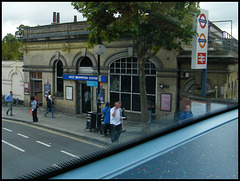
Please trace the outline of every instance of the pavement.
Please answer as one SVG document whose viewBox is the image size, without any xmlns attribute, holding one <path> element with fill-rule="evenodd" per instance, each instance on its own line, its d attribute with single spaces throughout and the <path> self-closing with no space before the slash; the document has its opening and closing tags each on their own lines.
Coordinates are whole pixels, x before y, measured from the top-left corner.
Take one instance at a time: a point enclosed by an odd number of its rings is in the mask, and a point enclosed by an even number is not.
<svg viewBox="0 0 240 181">
<path fill-rule="evenodd" d="M 97 141 L 105 145 L 111 145 L 111 137 L 106 137 L 102 134 L 86 129 L 86 120 L 87 114 L 78 114 L 74 115 L 56 111 L 54 111 L 54 118 L 52 118 L 51 112 L 48 113 L 46 118 L 44 115 L 46 110 L 40 107 L 37 114 L 39 121 L 37 122 L 33 122 L 32 117 L 30 113 L 30 107 L 27 107 L 19 105 L 17 106 L 13 106 L 13 112 L 12 112 L 14 116 L 6 115 L 7 106 L 2 106 L 2 119 L 6 119 L 18 121 L 36 125 L 47 128 L 53 130 L 58 131 L 88 139 L 92 140 Z M 128 113 L 126 113 L 128 119 L 124 121 L 124 129 L 127 131 L 122 133 L 119 138 L 119 142 L 125 141 L 132 138 L 141 136 L 143 133 L 140 131 L 142 130 L 141 123 L 141 118 L 139 113 L 139 115 Z M 168 122 L 162 122 L 160 123 L 156 121 L 152 120 L 152 122 L 150 126 L 150 130 L 153 131 L 159 129 L 168 125 Z"/>
</svg>

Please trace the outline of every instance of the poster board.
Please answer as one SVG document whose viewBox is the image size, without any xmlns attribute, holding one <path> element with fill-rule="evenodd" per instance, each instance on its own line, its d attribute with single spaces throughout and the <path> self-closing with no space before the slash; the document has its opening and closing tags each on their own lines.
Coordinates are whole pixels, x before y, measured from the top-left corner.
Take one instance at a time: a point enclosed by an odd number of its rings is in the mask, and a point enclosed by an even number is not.
<svg viewBox="0 0 240 181">
<path fill-rule="evenodd" d="M 24 95 L 28 95 L 29 93 L 29 84 L 30 83 L 26 82 L 24 84 Z"/>
<path fill-rule="evenodd" d="M 104 97 L 105 93 L 105 90 L 104 89 L 100 89 L 100 103 L 103 104 L 105 103 L 105 95 Z M 98 102 L 98 89 L 96 89 L 96 102 Z"/>
<path fill-rule="evenodd" d="M 229 106 L 225 104 L 214 103 L 210 103 L 210 112 L 219 111 L 220 111 L 227 108 Z"/>
<path fill-rule="evenodd" d="M 191 101 L 191 110 L 193 114 L 193 117 L 196 117 L 205 115 L 207 112 L 207 102 L 193 101 Z"/>
<path fill-rule="evenodd" d="M 47 97 L 49 91 L 50 93 L 51 91 L 51 85 L 49 84 L 44 84 L 44 96 Z"/>
<path fill-rule="evenodd" d="M 160 108 L 160 110 L 163 111 L 171 111 L 171 103 L 172 97 L 171 99 L 172 95 L 170 94 L 168 94 L 162 93 L 161 96 L 160 102 L 161 100 L 160 105 L 161 103 Z"/>
<path fill-rule="evenodd" d="M 66 86 L 66 92 L 65 90 L 66 96 L 65 94 L 66 100 L 73 100 L 73 87 L 71 86 Z"/>
</svg>

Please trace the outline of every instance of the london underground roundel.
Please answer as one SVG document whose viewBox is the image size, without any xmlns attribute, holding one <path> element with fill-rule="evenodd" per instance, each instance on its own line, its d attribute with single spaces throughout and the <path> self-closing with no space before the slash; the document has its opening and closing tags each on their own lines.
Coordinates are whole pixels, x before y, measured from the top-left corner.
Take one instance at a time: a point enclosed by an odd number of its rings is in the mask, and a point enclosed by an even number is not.
<svg viewBox="0 0 240 181">
<path fill-rule="evenodd" d="M 201 48 L 204 48 L 206 44 L 207 40 L 206 41 L 206 37 L 202 32 L 201 35 L 199 37 L 198 41 Z"/>
<path fill-rule="evenodd" d="M 207 22 L 205 14 L 202 13 L 200 16 L 199 20 L 200 26 L 203 30 L 206 26 L 207 24 Z"/>
</svg>

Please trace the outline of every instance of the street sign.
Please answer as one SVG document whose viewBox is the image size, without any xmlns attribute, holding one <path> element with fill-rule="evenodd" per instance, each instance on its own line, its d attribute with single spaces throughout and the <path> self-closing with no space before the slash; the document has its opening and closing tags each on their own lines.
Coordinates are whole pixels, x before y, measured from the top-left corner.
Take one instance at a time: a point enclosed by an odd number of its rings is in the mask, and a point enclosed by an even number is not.
<svg viewBox="0 0 240 181">
<path fill-rule="evenodd" d="M 98 87 L 98 82 L 94 81 L 87 81 L 87 86 L 96 87 Z"/>
<path fill-rule="evenodd" d="M 198 36 L 193 38 L 192 41 L 192 55 L 191 68 L 194 69 L 207 69 L 207 49 L 208 39 L 207 41 L 208 35 L 208 11 L 206 10 L 201 9 L 201 12 L 198 18 L 193 22 L 194 26 L 193 29 L 196 29 Z"/>
<path fill-rule="evenodd" d="M 94 50 L 93 50 L 95 55 L 102 55 L 107 53 L 106 48 L 106 47 L 100 44 L 98 46 L 97 44 L 94 48 Z"/>
</svg>

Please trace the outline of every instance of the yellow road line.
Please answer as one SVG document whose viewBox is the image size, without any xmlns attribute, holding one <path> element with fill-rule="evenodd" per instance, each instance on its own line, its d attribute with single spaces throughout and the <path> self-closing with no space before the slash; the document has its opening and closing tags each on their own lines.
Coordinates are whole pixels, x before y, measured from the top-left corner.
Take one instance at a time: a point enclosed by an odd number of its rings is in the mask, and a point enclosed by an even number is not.
<svg viewBox="0 0 240 181">
<path fill-rule="evenodd" d="M 10 122 L 23 125 L 35 128 L 41 130 L 55 134 L 65 137 L 76 140 L 77 141 L 78 141 L 88 144 L 101 148 L 105 148 L 104 146 L 92 143 L 81 139 L 66 135 L 62 133 L 57 133 L 59 132 L 54 131 L 39 127 L 25 123 L 21 122 L 8 120 L 4 119 L 2 119 L 3 121 Z"/>
</svg>

